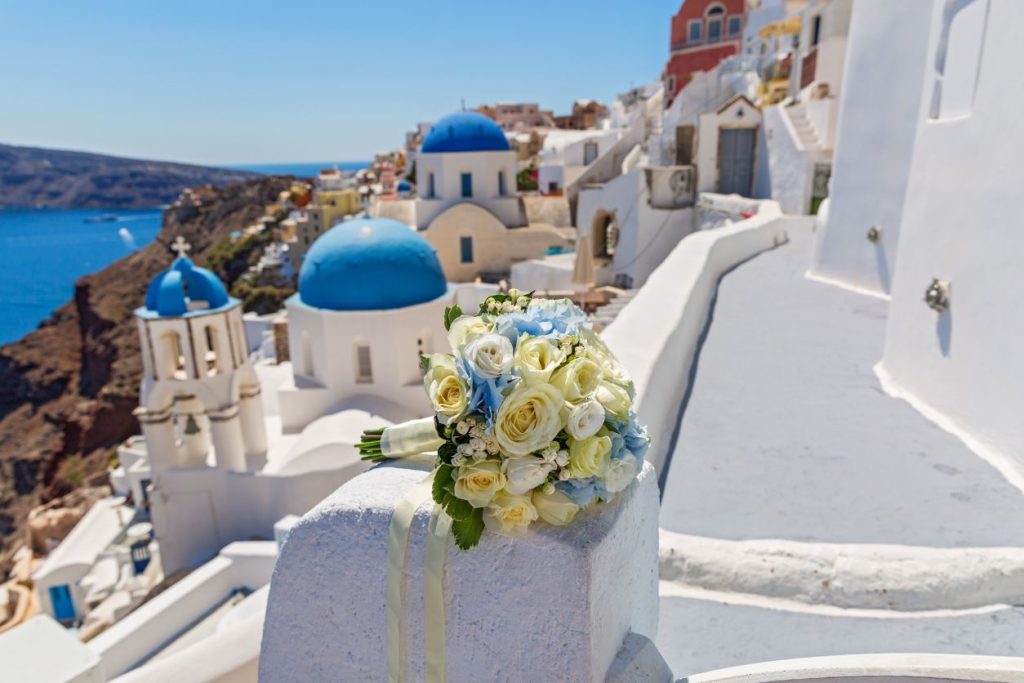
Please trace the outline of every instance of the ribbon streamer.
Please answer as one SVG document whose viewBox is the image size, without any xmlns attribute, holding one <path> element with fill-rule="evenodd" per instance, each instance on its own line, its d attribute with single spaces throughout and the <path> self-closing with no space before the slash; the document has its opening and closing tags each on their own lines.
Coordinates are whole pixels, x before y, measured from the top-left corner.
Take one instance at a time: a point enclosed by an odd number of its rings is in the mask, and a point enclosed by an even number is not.
<svg viewBox="0 0 1024 683">
<path fill-rule="evenodd" d="M 445 570 L 452 519 L 441 507 L 435 504 L 431 514 L 426 541 L 424 565 L 424 626 L 426 683 L 446 683 L 446 633 L 444 584 Z"/>
<path fill-rule="evenodd" d="M 389 683 L 403 683 L 406 679 L 405 662 L 408 649 L 406 641 L 407 623 L 405 572 L 412 521 L 419 506 L 430 499 L 435 472 L 431 472 L 426 478 L 416 484 L 397 505 L 391 519 L 389 531 L 386 584 L 387 668 Z M 444 580 L 452 518 L 435 504 L 432 509 L 427 531 L 424 560 L 424 622 L 425 678 L 427 683 L 446 683 L 446 634 Z"/>
<path fill-rule="evenodd" d="M 412 520 L 417 508 L 432 497 L 431 491 L 434 475 L 432 471 L 425 479 L 417 483 L 397 505 L 390 521 L 387 555 L 386 590 L 387 656 L 388 683 L 401 683 L 404 679 L 404 663 L 407 650 L 405 639 L 407 615 L 403 607 L 405 590 L 404 571 L 407 559 L 409 534 Z"/>
</svg>

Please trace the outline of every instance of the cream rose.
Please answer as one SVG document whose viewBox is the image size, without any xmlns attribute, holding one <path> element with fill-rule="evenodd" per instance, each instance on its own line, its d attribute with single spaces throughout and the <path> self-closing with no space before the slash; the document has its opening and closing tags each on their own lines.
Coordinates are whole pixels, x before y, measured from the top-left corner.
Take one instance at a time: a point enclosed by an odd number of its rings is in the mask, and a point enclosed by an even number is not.
<svg viewBox="0 0 1024 683">
<path fill-rule="evenodd" d="M 605 420 L 605 408 L 595 400 L 588 400 L 573 406 L 567 417 L 566 430 L 571 437 L 577 440 L 583 440 L 597 433 L 603 425 Z"/>
<path fill-rule="evenodd" d="M 560 412 L 564 401 L 560 392 L 549 384 L 531 386 L 520 382 L 503 401 L 496 415 L 494 426 L 495 439 L 506 456 L 525 456 L 549 446 L 562 427 Z"/>
<path fill-rule="evenodd" d="M 465 347 L 464 354 L 480 376 L 490 378 L 498 377 L 508 373 L 512 366 L 513 358 L 513 348 L 511 342 L 504 336 L 492 333 L 488 333 L 474 338 Z"/>
<path fill-rule="evenodd" d="M 609 415 L 619 422 L 626 423 L 629 419 L 629 411 L 632 403 L 628 391 L 624 388 L 614 383 L 607 381 L 603 381 L 597 390 L 596 395 L 597 402 L 600 402 Z"/>
<path fill-rule="evenodd" d="M 551 384 L 559 389 L 567 401 L 575 403 L 591 396 L 597 389 L 601 381 L 601 369 L 597 364 L 587 358 L 577 358 L 572 361 L 554 373 L 551 378 Z"/>
<path fill-rule="evenodd" d="M 583 479 L 595 476 L 603 477 L 609 465 L 612 440 L 607 436 L 593 436 L 580 441 L 569 439 L 569 467 L 570 475 L 574 478 Z"/>
<path fill-rule="evenodd" d="M 564 360 L 564 355 L 560 349 L 548 339 L 530 336 L 523 334 L 518 341 L 514 358 L 514 366 L 518 370 L 523 381 L 528 384 L 538 384 L 548 382 L 554 369 Z"/>
<path fill-rule="evenodd" d="M 501 490 L 493 498 L 484 513 L 484 522 L 489 530 L 508 535 L 521 535 L 538 517 L 538 512 L 528 495 L 514 495 Z"/>
<path fill-rule="evenodd" d="M 463 315 L 456 319 L 452 322 L 448 334 L 448 340 L 452 349 L 460 349 L 471 339 L 491 332 L 490 326 L 477 316 Z"/>
<path fill-rule="evenodd" d="M 544 483 L 555 467 L 554 463 L 550 463 L 539 457 L 531 456 L 506 459 L 503 464 L 507 480 L 505 489 L 508 493 L 520 495 L 525 494 Z"/>
<path fill-rule="evenodd" d="M 620 364 L 599 334 L 590 329 L 583 329 L 578 333 L 585 346 L 585 357 L 595 362 L 601 368 L 604 378 L 625 388 L 632 396 L 633 390 L 633 382 L 625 368 Z"/>
<path fill-rule="evenodd" d="M 635 477 L 637 470 L 637 461 L 635 457 L 628 455 L 620 459 L 611 461 L 606 470 L 603 481 L 605 489 L 611 493 L 615 493 L 623 490 L 628 487 Z"/>
<path fill-rule="evenodd" d="M 454 492 L 455 496 L 468 502 L 474 507 L 481 508 L 489 504 L 498 491 L 505 487 L 507 481 L 506 477 L 501 471 L 501 465 L 498 461 L 488 460 L 483 460 L 464 465 L 459 468 L 455 480 Z"/>
<path fill-rule="evenodd" d="M 532 501 L 540 518 L 545 522 L 554 526 L 562 526 L 571 523 L 580 508 L 569 496 L 558 490 L 548 493 L 539 490 L 532 493 Z"/>
<path fill-rule="evenodd" d="M 424 378 L 424 386 L 438 418 L 442 423 L 447 424 L 461 417 L 465 412 L 468 406 L 468 387 L 459 375 L 453 359 L 449 356 L 444 354 L 434 354 L 429 356 L 430 364 Z"/>
</svg>

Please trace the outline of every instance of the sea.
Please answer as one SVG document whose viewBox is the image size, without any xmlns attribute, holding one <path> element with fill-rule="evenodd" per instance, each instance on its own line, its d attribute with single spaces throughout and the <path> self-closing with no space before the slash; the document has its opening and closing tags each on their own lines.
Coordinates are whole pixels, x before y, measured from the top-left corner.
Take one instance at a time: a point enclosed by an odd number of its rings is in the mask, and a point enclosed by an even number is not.
<svg viewBox="0 0 1024 683">
<path fill-rule="evenodd" d="M 162 208 L 148 209 L 0 209 L 0 345 L 15 341 L 34 329 L 56 309 L 72 297 L 76 280 L 82 276 L 99 270 L 153 241 L 161 228 Z M 277 164 L 236 165 L 232 168 L 267 174 L 284 174 L 305 177 L 315 176 L 320 169 L 337 167 L 342 170 L 354 171 L 367 167 L 369 162 L 342 161 Z"/>
</svg>

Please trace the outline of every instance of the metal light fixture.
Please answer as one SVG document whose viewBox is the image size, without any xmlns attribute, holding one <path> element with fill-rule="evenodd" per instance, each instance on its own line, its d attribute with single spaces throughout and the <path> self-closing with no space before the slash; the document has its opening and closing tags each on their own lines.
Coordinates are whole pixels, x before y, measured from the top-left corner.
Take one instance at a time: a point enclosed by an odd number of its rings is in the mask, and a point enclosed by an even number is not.
<svg viewBox="0 0 1024 683">
<path fill-rule="evenodd" d="M 924 297 L 925 303 L 932 309 L 941 314 L 947 310 L 950 304 L 950 283 L 934 277 L 931 283 L 926 290 Z"/>
<path fill-rule="evenodd" d="M 877 225 L 872 225 L 867 232 L 867 237 L 868 241 L 872 243 L 876 243 L 879 241 L 881 233 L 880 227 Z"/>
<path fill-rule="evenodd" d="M 188 414 L 184 430 L 184 435 L 192 436 L 200 433 L 200 429 L 194 417 L 192 414 Z"/>
</svg>

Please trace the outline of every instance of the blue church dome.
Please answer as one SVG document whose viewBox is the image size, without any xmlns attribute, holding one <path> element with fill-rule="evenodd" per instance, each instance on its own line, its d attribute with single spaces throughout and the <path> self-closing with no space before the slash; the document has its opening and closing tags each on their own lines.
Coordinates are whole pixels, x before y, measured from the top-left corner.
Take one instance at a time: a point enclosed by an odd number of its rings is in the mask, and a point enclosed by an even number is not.
<svg viewBox="0 0 1024 683">
<path fill-rule="evenodd" d="M 340 311 L 395 309 L 431 301 L 447 292 L 447 283 L 437 255 L 427 241 L 407 226 L 395 220 L 383 218 L 346 220 L 330 229 L 314 242 L 304 259 L 299 278 L 299 301 L 311 307 Z"/>
<path fill-rule="evenodd" d="M 477 112 L 459 112 L 443 118 L 433 125 L 422 143 L 421 152 L 428 153 L 496 151 L 508 151 L 510 147 L 507 138 L 499 126 L 490 118 Z"/>
<path fill-rule="evenodd" d="M 204 312 L 224 306 L 234 301 L 229 297 L 223 284 L 213 272 L 195 266 L 190 259 L 184 256 L 178 256 L 168 268 L 155 276 L 148 286 L 145 299 L 145 306 L 139 313 L 151 316 L 181 317 L 191 312 Z M 204 302 L 197 308 L 198 302 Z"/>
</svg>

